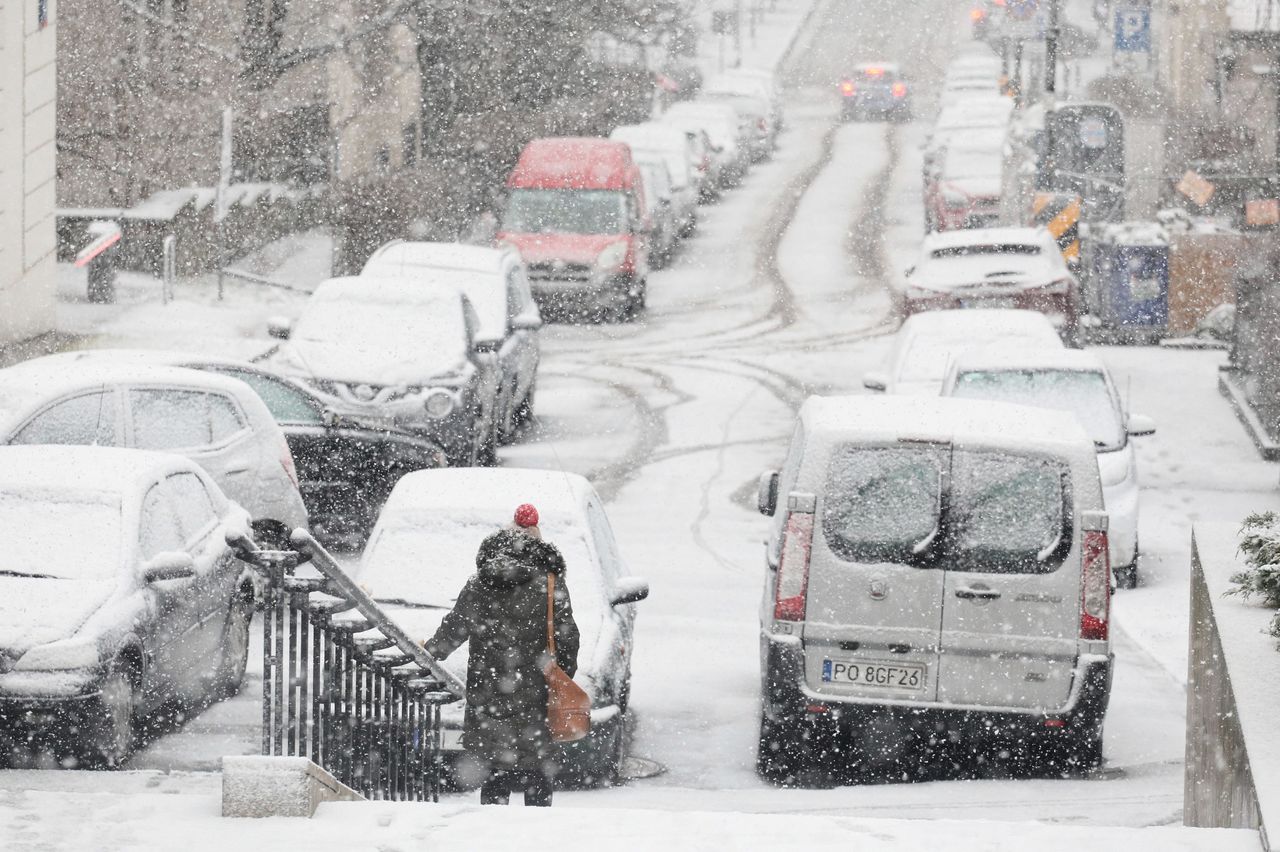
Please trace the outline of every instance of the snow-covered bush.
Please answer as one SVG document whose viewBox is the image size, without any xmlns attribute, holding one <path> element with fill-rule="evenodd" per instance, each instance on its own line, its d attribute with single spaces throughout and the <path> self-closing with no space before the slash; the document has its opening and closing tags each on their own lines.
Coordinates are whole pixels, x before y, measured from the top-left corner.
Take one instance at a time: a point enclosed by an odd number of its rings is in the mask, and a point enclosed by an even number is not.
<svg viewBox="0 0 1280 852">
<path fill-rule="evenodd" d="M 1231 580 L 1239 586 L 1231 590 L 1230 594 L 1239 594 L 1247 598 L 1258 594 L 1267 606 L 1280 609 L 1280 516 L 1273 512 L 1251 514 L 1243 523 L 1240 550 L 1244 555 L 1249 568 L 1234 575 Z M 1271 623 L 1271 634 L 1280 637 L 1280 612 Z"/>
</svg>

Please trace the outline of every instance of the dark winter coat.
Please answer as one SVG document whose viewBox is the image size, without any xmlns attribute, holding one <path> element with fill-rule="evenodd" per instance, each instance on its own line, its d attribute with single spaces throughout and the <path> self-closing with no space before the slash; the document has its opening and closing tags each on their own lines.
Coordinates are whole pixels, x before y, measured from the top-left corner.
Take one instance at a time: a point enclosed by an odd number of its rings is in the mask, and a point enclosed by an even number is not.
<svg viewBox="0 0 1280 852">
<path fill-rule="evenodd" d="M 555 622 L 557 662 L 570 677 L 576 672 L 579 637 L 565 581 L 565 561 L 556 547 L 517 530 L 502 530 L 484 539 L 477 555 L 477 572 L 466 583 L 455 604 L 426 645 L 427 652 L 442 660 L 468 640 L 467 703 L 463 744 L 470 754 L 493 769 L 544 772 L 552 747 L 546 724 L 547 689 L 543 671 L 547 646 L 547 575 L 555 574 Z"/>
</svg>

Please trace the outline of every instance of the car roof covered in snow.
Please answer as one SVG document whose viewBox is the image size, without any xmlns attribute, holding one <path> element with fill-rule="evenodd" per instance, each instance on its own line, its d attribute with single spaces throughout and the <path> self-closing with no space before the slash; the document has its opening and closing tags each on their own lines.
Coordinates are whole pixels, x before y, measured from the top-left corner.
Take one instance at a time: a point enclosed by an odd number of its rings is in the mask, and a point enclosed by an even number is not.
<svg viewBox="0 0 1280 852">
<path fill-rule="evenodd" d="M 930 396 L 879 396 L 853 395 L 837 397 L 810 397 L 801 408 L 800 416 L 807 434 L 825 444 L 840 442 L 885 442 L 908 441 L 950 443 L 974 447 L 990 447 L 1038 451 L 1097 464 L 1093 440 L 1076 421 L 1052 410 L 997 402 Z"/>
<path fill-rule="evenodd" d="M 912 315 L 904 322 L 898 333 L 903 336 L 912 335 L 942 338 L 957 337 L 991 340 L 1003 333 L 1047 333 L 1058 337 L 1046 315 L 1037 311 L 1017 309 L 975 308 L 960 310 L 930 311 Z"/>
<path fill-rule="evenodd" d="M 321 283 L 310 296 L 311 302 L 357 302 L 361 304 L 399 305 L 410 304 L 417 306 L 446 306 L 457 303 L 464 298 L 459 291 L 447 288 L 424 288 L 410 279 L 379 274 L 367 276 L 351 276 L 329 279 Z"/>
<path fill-rule="evenodd" d="M 277 375 L 271 371 L 251 362 L 229 357 L 177 350 L 130 348 L 104 348 L 98 349 L 74 350 L 46 355 L 27 363 L 35 364 L 90 365 L 116 363 L 155 366 L 187 367 L 187 365 L 206 365 L 240 369 Z"/>
<path fill-rule="evenodd" d="M 227 393 L 244 402 L 250 398 L 258 399 L 251 389 L 236 379 L 176 366 L 143 364 L 108 360 L 88 360 L 71 368 L 63 356 L 31 360 L 0 370 L 0 436 L 6 436 L 9 431 L 47 402 L 80 390 L 90 390 L 106 386 L 171 384 Z"/>
<path fill-rule="evenodd" d="M 185 457 L 176 454 L 110 447 L 35 445 L 0 447 L 0 488 L 11 490 L 38 489 L 47 491 L 92 492 L 126 495 L 161 477 L 177 472 L 199 472 L 197 465 Z"/>
<path fill-rule="evenodd" d="M 956 373 L 976 371 L 1075 371 L 1107 373 L 1105 365 L 1094 353 L 1078 349 L 1031 347 L 1019 345 L 985 347 L 957 354 L 953 368 Z"/>
<path fill-rule="evenodd" d="M 1001 227 L 995 228 L 962 229 L 958 230 L 935 232 L 926 237 L 922 244 L 922 254 L 928 254 L 939 249 L 976 245 L 1021 244 L 1043 246 L 1048 232 L 1041 227 Z"/>
<path fill-rule="evenodd" d="M 394 273 L 396 265 L 409 269 L 424 267 L 435 269 L 500 274 L 504 264 L 514 252 L 510 249 L 455 243 L 396 240 L 383 245 L 377 249 L 365 264 L 362 274 L 375 273 L 385 276 Z"/>
<path fill-rule="evenodd" d="M 447 468 L 417 471 L 404 475 L 396 484 L 382 511 L 383 516 L 424 511 L 446 512 L 452 515 L 473 515 L 480 519 L 491 519 L 495 525 L 501 526 L 511 522 L 515 508 L 524 503 L 532 503 L 544 517 L 572 518 L 580 515 L 580 508 L 595 492 L 589 482 L 580 475 L 558 471 L 512 468 Z"/>
<path fill-rule="evenodd" d="M 630 149 L 625 143 L 596 137 L 557 137 L 535 139 L 527 143 L 507 181 L 508 188 L 561 189 L 600 189 L 619 190 L 631 187 L 638 176 L 632 163 Z"/>
</svg>

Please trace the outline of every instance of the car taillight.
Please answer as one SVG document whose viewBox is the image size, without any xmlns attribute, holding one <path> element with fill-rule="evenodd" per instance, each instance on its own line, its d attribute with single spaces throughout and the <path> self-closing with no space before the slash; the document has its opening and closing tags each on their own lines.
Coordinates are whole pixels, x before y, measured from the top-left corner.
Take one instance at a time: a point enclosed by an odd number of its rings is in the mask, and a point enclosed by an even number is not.
<svg viewBox="0 0 1280 852">
<path fill-rule="evenodd" d="M 986 15 L 985 10 L 979 7 L 975 7 L 971 9 L 970 14 L 971 20 L 976 23 L 985 19 Z"/>
<path fill-rule="evenodd" d="M 803 621 L 805 617 L 810 558 L 814 525 L 814 515 L 812 511 L 803 512 L 792 510 L 788 515 L 784 532 L 776 586 L 774 619 L 784 621 Z"/>
<path fill-rule="evenodd" d="M 907 93 L 907 88 L 905 84 L 901 82 L 893 83 L 891 90 L 893 97 L 900 99 L 905 97 Z"/>
<path fill-rule="evenodd" d="M 840 88 L 842 94 L 847 97 L 852 96 L 856 93 L 856 86 L 852 81 L 846 80 L 841 83 Z"/>
<path fill-rule="evenodd" d="M 281 436 L 280 445 L 280 463 L 286 474 L 295 487 L 299 487 L 299 482 L 294 461 L 292 457 L 291 451 L 286 440 Z"/>
<path fill-rule="evenodd" d="M 1108 529 L 1108 516 L 1103 512 L 1085 512 L 1083 522 L 1081 614 L 1080 623 L 1080 638 L 1091 640 L 1108 640 L 1109 634 L 1110 577 Z"/>
</svg>

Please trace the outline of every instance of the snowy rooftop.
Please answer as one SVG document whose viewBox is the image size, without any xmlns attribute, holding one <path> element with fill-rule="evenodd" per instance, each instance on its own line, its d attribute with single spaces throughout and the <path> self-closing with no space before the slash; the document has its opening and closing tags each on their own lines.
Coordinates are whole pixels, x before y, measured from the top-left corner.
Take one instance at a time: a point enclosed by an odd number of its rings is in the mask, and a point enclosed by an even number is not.
<svg viewBox="0 0 1280 852">
<path fill-rule="evenodd" d="M 1043 229 L 1034 227 L 1004 227 L 1002 228 L 968 229 L 936 232 L 928 236 L 924 241 L 922 252 L 927 252 L 945 248 L 973 245 L 1026 243 L 1027 244 L 1041 244 L 1043 237 Z"/>
<path fill-rule="evenodd" d="M 324 282 L 316 289 L 311 298 L 316 302 L 355 302 L 365 304 L 381 304 L 388 305 L 411 304 L 423 306 L 447 305 L 451 302 L 456 303 L 460 297 L 457 292 L 435 288 L 427 289 L 413 281 L 394 277 L 371 276 L 335 278 Z"/>
<path fill-rule="evenodd" d="M 428 267 L 438 269 L 490 272 L 500 271 L 504 253 L 503 249 L 456 243 L 424 242 L 397 240 L 382 246 L 370 258 L 364 267 L 366 271 L 376 270 L 385 274 L 398 265 L 402 268 Z"/>
<path fill-rule="evenodd" d="M 557 471 L 507 468 L 503 469 L 461 468 L 416 471 L 400 479 L 384 509 L 385 513 L 425 510 L 471 513 L 502 523 L 510 518 L 515 508 L 523 503 L 533 503 L 543 515 L 572 515 L 592 489 L 581 475 Z"/>
<path fill-rule="evenodd" d="M 955 368 L 958 372 L 977 370 L 989 371 L 1002 370 L 1061 370 L 1105 372 L 1105 366 L 1094 353 L 1079 349 L 1034 347 L 1013 344 L 1006 346 L 993 346 L 964 352 L 956 357 Z"/>
<path fill-rule="evenodd" d="M 1011 309 L 968 309 L 951 311 L 932 311 L 914 315 L 905 322 L 900 333 L 906 332 L 938 339 L 964 337 L 990 339 L 1003 335 L 1047 332 L 1054 334 L 1052 326 L 1043 314 L 1035 311 Z"/>
</svg>

